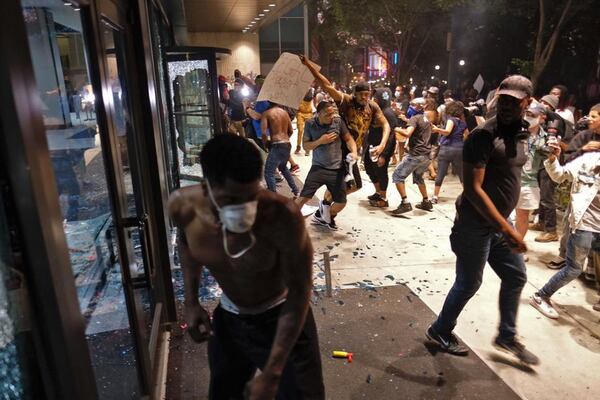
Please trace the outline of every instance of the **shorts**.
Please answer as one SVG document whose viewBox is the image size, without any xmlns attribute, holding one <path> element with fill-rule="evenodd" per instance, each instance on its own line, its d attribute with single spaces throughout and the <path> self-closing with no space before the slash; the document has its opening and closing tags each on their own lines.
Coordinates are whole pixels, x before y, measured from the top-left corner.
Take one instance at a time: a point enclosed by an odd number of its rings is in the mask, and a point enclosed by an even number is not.
<svg viewBox="0 0 600 400">
<path fill-rule="evenodd" d="M 321 186 L 325 185 L 331 194 L 333 202 L 340 203 L 346 203 L 346 186 L 345 182 L 346 168 L 340 168 L 336 170 L 328 169 L 318 166 L 313 165 L 308 173 L 303 187 L 300 194 L 300 197 L 307 198 L 312 198 L 316 192 Z"/>
<path fill-rule="evenodd" d="M 520 192 L 519 199 L 516 208 L 526 210 L 535 210 L 539 208 L 540 200 L 540 187 L 521 187 Z"/>
<path fill-rule="evenodd" d="M 429 155 L 415 156 L 408 154 L 395 169 L 392 175 L 392 179 L 393 183 L 404 183 L 407 177 L 411 174 L 413 175 L 413 184 L 424 184 L 423 175 L 431 162 Z"/>
</svg>

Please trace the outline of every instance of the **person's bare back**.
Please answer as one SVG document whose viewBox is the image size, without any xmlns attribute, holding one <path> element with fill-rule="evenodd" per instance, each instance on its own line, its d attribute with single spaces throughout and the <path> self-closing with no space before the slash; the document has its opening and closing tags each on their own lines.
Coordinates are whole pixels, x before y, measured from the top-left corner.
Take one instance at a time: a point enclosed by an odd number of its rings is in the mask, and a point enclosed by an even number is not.
<svg viewBox="0 0 600 400">
<path fill-rule="evenodd" d="M 266 133 L 266 128 L 268 128 L 270 132 L 271 140 L 272 143 L 281 142 L 289 142 L 289 139 L 293 133 L 292 123 L 288 112 L 278 106 L 274 106 L 262 114 L 261 125 L 261 130 Z"/>
</svg>

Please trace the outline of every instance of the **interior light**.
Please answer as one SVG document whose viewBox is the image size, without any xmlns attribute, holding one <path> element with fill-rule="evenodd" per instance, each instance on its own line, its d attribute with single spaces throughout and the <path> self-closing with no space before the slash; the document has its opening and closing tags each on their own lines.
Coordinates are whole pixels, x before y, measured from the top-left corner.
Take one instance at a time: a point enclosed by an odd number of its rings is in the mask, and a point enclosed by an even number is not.
<svg viewBox="0 0 600 400">
<path fill-rule="evenodd" d="M 264 12 L 267 13 L 265 12 L 270 12 L 270 9 L 264 9 L 263 12 Z"/>
<path fill-rule="evenodd" d="M 64 2 L 63 4 L 66 6 L 71 6 L 72 3 L 70 2 Z"/>
<path fill-rule="evenodd" d="M 254 18 L 255 21 L 259 21 L 261 19 L 257 17 L 258 18 Z"/>
<path fill-rule="evenodd" d="M 269 7 L 274 7 L 277 5 L 275 4 L 269 4 Z"/>
<path fill-rule="evenodd" d="M 258 15 L 260 16 L 258 17 L 263 17 L 266 15 L 262 13 Z"/>
</svg>

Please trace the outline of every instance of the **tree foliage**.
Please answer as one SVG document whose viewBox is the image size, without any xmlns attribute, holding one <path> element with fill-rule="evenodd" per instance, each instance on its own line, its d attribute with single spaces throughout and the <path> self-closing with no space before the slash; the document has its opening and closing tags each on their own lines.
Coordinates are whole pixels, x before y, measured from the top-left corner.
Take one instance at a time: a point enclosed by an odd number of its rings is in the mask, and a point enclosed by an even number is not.
<svg viewBox="0 0 600 400">
<path fill-rule="evenodd" d="M 381 50 L 380 55 L 392 66 L 387 54 L 398 51 L 398 63 L 393 74 L 398 78 L 403 79 L 414 67 L 425 46 L 432 36 L 435 27 L 449 24 L 448 12 L 451 7 L 465 3 L 466 0 L 436 0 L 429 2 L 418 0 L 407 0 L 403 1 L 393 0 L 311 0 L 312 6 L 316 8 L 321 22 L 317 31 L 325 41 L 330 42 L 337 57 L 342 63 L 350 62 L 354 49 L 368 47 L 375 51 Z M 446 40 L 442 31 L 437 39 Z"/>
</svg>

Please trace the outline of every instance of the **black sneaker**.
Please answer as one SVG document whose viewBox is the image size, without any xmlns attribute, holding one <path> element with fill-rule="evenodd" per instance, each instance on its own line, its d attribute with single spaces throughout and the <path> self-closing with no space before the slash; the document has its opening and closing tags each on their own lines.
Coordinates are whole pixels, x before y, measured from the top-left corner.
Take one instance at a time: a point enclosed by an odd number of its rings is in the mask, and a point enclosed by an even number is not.
<svg viewBox="0 0 600 400">
<path fill-rule="evenodd" d="M 538 357 L 526 349 L 524 345 L 514 338 L 508 339 L 504 339 L 498 336 L 493 343 L 496 348 L 500 350 L 511 354 L 515 356 L 523 363 L 529 365 L 538 365 L 539 361 Z"/>
<path fill-rule="evenodd" d="M 469 349 L 465 346 L 460 343 L 457 338 L 454 334 L 444 335 L 440 334 L 431 327 L 430 325 L 426 332 L 426 335 L 428 339 L 437 343 L 441 348 L 441 349 L 450 354 L 461 356 L 465 356 L 469 354 Z"/>
<path fill-rule="evenodd" d="M 337 223 L 336 225 L 334 218 L 335 217 L 331 217 L 331 222 L 328 224 L 326 225 L 328 226 L 330 230 L 335 231 L 339 230 L 338 229 Z"/>
<path fill-rule="evenodd" d="M 412 207 L 411 203 L 407 202 L 404 202 L 400 204 L 395 210 L 391 211 L 391 214 L 395 216 L 398 216 L 410 211 L 412 211 Z"/>
<path fill-rule="evenodd" d="M 426 211 L 431 211 L 433 210 L 433 206 L 431 201 L 427 199 L 428 200 L 422 200 L 422 202 L 420 203 L 415 205 L 416 208 L 419 209 Z"/>
<path fill-rule="evenodd" d="M 368 200 L 371 201 L 375 201 L 381 198 L 380 194 L 376 192 L 376 193 L 373 194 L 367 197 Z"/>
<path fill-rule="evenodd" d="M 312 222 L 317 225 L 328 226 L 329 226 L 328 222 L 324 219 L 323 219 L 319 210 L 317 210 L 313 215 Z"/>
</svg>

